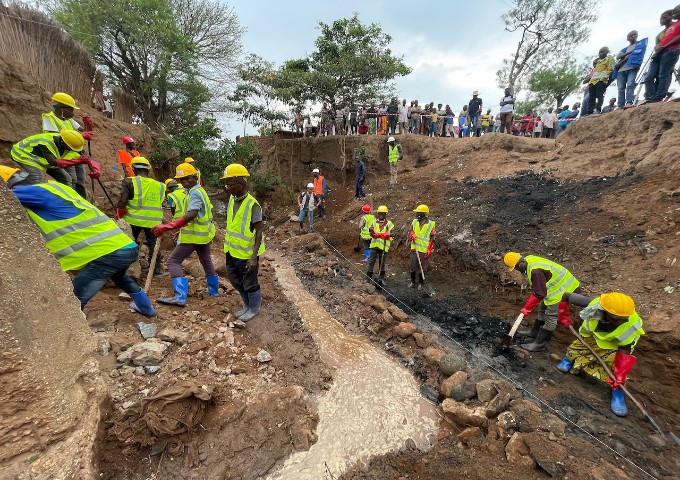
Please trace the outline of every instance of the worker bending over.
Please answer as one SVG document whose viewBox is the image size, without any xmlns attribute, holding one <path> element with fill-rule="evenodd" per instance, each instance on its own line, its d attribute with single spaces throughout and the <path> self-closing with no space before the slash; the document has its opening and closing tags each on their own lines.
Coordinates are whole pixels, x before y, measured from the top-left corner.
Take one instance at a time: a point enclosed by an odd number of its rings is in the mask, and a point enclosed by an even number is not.
<svg viewBox="0 0 680 480">
<path fill-rule="evenodd" d="M 371 237 L 369 229 L 375 223 L 375 216 L 371 212 L 371 207 L 368 203 L 362 206 L 362 211 L 364 214 L 359 221 L 360 237 L 364 252 L 364 257 L 361 263 L 366 263 L 368 262 L 371 250 Z"/>
<path fill-rule="evenodd" d="M 369 228 L 369 234 L 372 239 L 370 245 L 370 252 L 368 262 L 367 280 L 372 282 L 375 262 L 379 259 L 379 277 L 378 284 L 383 285 L 385 278 L 386 259 L 392 242 L 391 233 L 394 227 L 394 223 L 387 219 L 388 208 L 384 205 L 380 205 L 377 210 L 377 217 Z"/>
<path fill-rule="evenodd" d="M 533 352 L 542 351 L 552 336 L 557 325 L 558 305 L 564 293 L 580 293 L 580 282 L 564 267 L 548 259 L 532 255 L 523 256 L 516 252 L 508 252 L 504 257 L 504 263 L 509 267 L 509 271 L 517 270 L 526 276 L 528 283 L 533 293 L 520 311 L 526 318 L 540 303 L 538 317 L 531 330 L 525 337 L 534 340 L 530 343 L 521 344 L 521 348 Z"/>
<path fill-rule="evenodd" d="M 163 215 L 162 204 L 165 198 L 165 185 L 149 177 L 151 166 L 148 160 L 143 157 L 135 157 L 130 163 L 135 176 L 123 178 L 121 186 L 121 195 L 118 205 L 117 217 L 125 220 L 131 227 L 134 240 L 139 245 L 139 236 L 143 230 L 148 248 L 149 261 L 151 259 L 157 240 L 151 228 L 163 223 Z M 155 277 L 163 276 L 160 251 L 159 251 L 153 274 Z"/>
<path fill-rule="evenodd" d="M 230 195 L 227 211 L 226 231 L 224 245 L 227 273 L 230 283 L 239 293 L 243 301 L 243 308 L 233 315 L 246 323 L 259 313 L 262 297 L 261 289 L 258 280 L 259 258 L 265 250 L 265 246 L 262 233 L 263 227 L 263 217 L 262 210 L 258 202 L 249 192 L 247 179 L 250 175 L 247 169 L 242 165 L 234 163 L 226 167 L 222 179 L 227 190 Z"/>
<path fill-rule="evenodd" d="M 138 258 L 138 247 L 110 218 L 68 186 L 52 181 L 44 183 L 33 183 L 31 175 L 16 168 L 0 166 L 0 174 L 40 231 L 47 248 L 58 260 L 63 271 L 80 270 L 73 279 L 73 291 L 83 309 L 92 297 L 103 288 L 106 282 L 110 279 L 134 300 L 130 307 L 144 315 L 153 317 L 156 313 L 147 295 L 127 274 L 128 267 Z"/>
<path fill-rule="evenodd" d="M 207 290 L 209 295 L 215 297 L 219 296 L 219 279 L 214 266 L 210 252 L 210 245 L 216 230 L 213 222 L 212 205 L 206 192 L 198 183 L 197 171 L 191 164 L 183 163 L 176 167 L 176 178 L 184 187 L 189 189 L 188 198 L 186 202 L 186 211 L 183 216 L 175 219 L 171 223 L 158 225 L 152 228 L 154 235 L 160 236 L 169 231 L 179 229 L 179 241 L 168 260 L 168 269 L 171 276 L 175 297 L 165 298 L 159 298 L 158 302 L 171 305 L 186 306 L 188 291 L 188 279 L 183 276 L 182 262 L 196 250 L 200 262 L 206 275 Z"/>
<path fill-rule="evenodd" d="M 620 292 L 603 293 L 600 297 L 592 298 L 573 293 L 564 294 L 558 308 L 558 321 L 567 328 L 573 324 L 568 311 L 570 304 L 585 307 L 580 313 L 581 323 L 579 333 L 601 359 L 612 368 L 615 379 L 611 379 L 593 355 L 579 340 L 575 340 L 568 348 L 565 358 L 556 366 L 562 373 L 582 371 L 601 381 L 610 383 L 612 390 L 612 397 L 610 405 L 612 412 L 618 416 L 626 416 L 628 412 L 625 400 L 624 392 L 620 389 L 637 360 L 632 353 L 640 337 L 645 334 L 642 319 L 635 310 L 635 305 L 632 298 Z"/>
<path fill-rule="evenodd" d="M 429 258 L 433 251 L 436 232 L 436 222 L 428 219 L 429 209 L 428 205 L 420 204 L 413 210 L 416 214 L 416 218 L 412 220 L 409 236 L 411 242 L 410 261 L 410 269 L 411 281 L 408 287 L 415 288 L 417 284 L 418 291 L 422 289 L 422 285 L 424 280 L 421 274 L 426 270 L 429 265 Z"/>
</svg>

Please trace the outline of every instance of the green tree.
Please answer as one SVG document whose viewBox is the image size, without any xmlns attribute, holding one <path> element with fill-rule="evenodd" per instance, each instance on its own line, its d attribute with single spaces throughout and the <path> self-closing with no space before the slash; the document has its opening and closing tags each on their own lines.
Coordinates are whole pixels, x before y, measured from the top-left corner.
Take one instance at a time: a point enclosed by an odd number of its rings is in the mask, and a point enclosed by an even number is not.
<svg viewBox="0 0 680 480">
<path fill-rule="evenodd" d="M 294 105 L 297 109 L 307 101 L 328 103 L 334 110 L 339 104 L 371 101 L 377 98 L 392 96 L 394 89 L 392 82 L 397 76 L 408 75 L 412 70 L 403 63 L 403 57 L 395 57 L 389 47 L 392 40 L 391 36 L 383 32 L 378 24 L 363 25 L 355 12 L 352 17 L 337 20 L 330 24 L 319 22 L 320 35 L 315 42 L 316 49 L 306 58 L 290 60 L 284 63 L 273 82 L 279 98 Z"/>
<path fill-rule="evenodd" d="M 240 39 L 243 30 L 232 10 L 215 0 L 111 0 L 103 2 L 98 0 L 56 0 L 51 13 L 74 38 L 83 43 L 99 64 L 105 67 L 110 80 L 134 96 L 137 109 L 143 121 L 154 129 L 163 129 L 173 132 L 196 122 L 202 107 L 211 97 L 210 87 L 217 79 L 226 77 L 225 68 L 241 50 Z"/>
<path fill-rule="evenodd" d="M 524 87 L 531 72 L 548 67 L 549 62 L 568 57 L 577 45 L 587 40 L 590 34 L 589 24 L 596 20 L 600 0 L 512 0 L 513 7 L 502 16 L 506 32 L 517 32 L 521 34 L 515 50 L 508 58 L 503 60 L 503 67 L 496 72 L 500 88 L 510 87 L 514 92 Z"/>
<path fill-rule="evenodd" d="M 528 85 L 531 93 L 541 104 L 552 103 L 559 108 L 563 105 L 564 101 L 567 97 L 578 89 L 588 69 L 587 65 L 579 65 L 572 59 L 568 59 L 552 68 L 547 68 L 539 70 L 533 73 L 529 79 Z"/>
</svg>

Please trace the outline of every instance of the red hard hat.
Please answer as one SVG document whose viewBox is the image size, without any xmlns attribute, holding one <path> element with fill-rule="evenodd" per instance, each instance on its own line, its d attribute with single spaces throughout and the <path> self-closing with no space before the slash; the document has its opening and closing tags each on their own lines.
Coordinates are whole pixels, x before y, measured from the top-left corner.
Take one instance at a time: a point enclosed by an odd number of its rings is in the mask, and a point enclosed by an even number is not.
<svg viewBox="0 0 680 480">
<path fill-rule="evenodd" d="M 364 206 L 363 204 L 362 211 L 365 213 L 369 213 L 371 210 L 371 206 L 369 204 L 365 204 Z"/>
<path fill-rule="evenodd" d="M 122 138 L 123 145 L 124 144 L 133 143 L 135 142 L 133 138 L 128 136 L 126 136 Z"/>
</svg>

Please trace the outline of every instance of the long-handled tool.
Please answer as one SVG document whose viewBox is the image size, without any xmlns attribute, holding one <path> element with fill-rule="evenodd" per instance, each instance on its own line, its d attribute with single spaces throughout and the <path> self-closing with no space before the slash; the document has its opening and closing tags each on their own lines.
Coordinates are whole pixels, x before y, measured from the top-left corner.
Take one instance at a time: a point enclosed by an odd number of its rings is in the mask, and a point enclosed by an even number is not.
<svg viewBox="0 0 680 480">
<path fill-rule="evenodd" d="M 617 379 L 607 364 L 583 338 L 574 328 L 572 325 L 567 326 L 571 332 L 590 352 L 603 368 L 607 374 L 613 381 Z M 662 435 L 666 435 L 663 431 L 642 405 L 630 392 L 623 384 L 619 386 L 624 393 L 636 406 L 643 414 L 652 425 L 655 430 Z M 680 445 L 680 440 L 676 435 L 669 431 L 668 435 L 676 444 Z"/>
<path fill-rule="evenodd" d="M 95 204 L 96 202 L 95 189 L 95 183 L 94 178 L 91 177 L 92 200 Z M 90 140 L 87 141 L 88 147 L 88 154 L 91 158 L 92 157 L 91 146 Z"/>
<path fill-rule="evenodd" d="M 378 272 L 379 277 L 376 283 L 381 287 L 384 287 L 385 284 L 383 279 L 381 278 L 380 277 L 381 273 L 383 270 L 384 265 L 385 251 L 381 249 L 380 258 Z"/>
<path fill-rule="evenodd" d="M 156 242 L 154 247 L 150 263 L 149 264 L 149 268 L 144 288 L 144 292 L 147 294 L 150 288 L 156 264 L 158 255 L 160 249 L 161 239 L 157 237 Z"/>
<path fill-rule="evenodd" d="M 524 317 L 524 313 L 520 313 L 514 323 L 509 333 L 505 335 L 502 341 L 504 348 L 508 348 L 512 343 L 512 341 L 516 332 Z"/>
<path fill-rule="evenodd" d="M 427 293 L 430 297 L 434 296 L 435 294 L 434 290 L 429 285 L 425 283 L 425 277 L 419 253 L 416 249 L 412 250 L 415 252 L 417 258 L 424 287 Z"/>
</svg>

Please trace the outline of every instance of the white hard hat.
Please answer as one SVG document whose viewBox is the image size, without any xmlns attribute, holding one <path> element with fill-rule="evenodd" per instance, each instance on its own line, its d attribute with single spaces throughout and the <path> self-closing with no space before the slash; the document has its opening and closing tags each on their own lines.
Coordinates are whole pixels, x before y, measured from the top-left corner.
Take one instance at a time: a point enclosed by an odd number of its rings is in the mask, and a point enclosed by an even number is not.
<svg viewBox="0 0 680 480">
<path fill-rule="evenodd" d="M 321 171 L 317 168 L 314 168 L 312 171 L 312 173 L 318 173 Z"/>
<path fill-rule="evenodd" d="M 314 188 L 314 184 L 312 183 L 308 183 L 307 186 L 307 188 Z"/>
<path fill-rule="evenodd" d="M 396 139 L 392 136 L 390 136 L 387 141 L 388 142 L 394 142 L 395 140 Z"/>
</svg>

